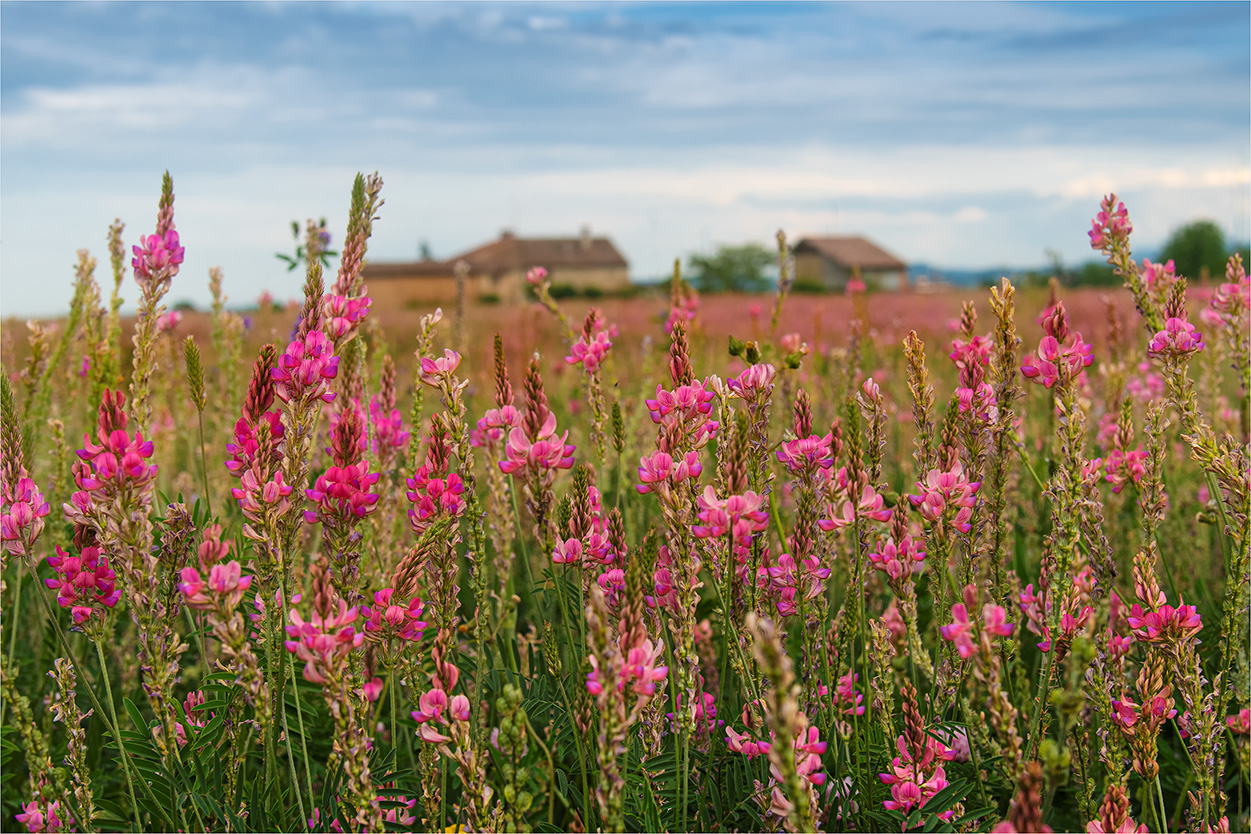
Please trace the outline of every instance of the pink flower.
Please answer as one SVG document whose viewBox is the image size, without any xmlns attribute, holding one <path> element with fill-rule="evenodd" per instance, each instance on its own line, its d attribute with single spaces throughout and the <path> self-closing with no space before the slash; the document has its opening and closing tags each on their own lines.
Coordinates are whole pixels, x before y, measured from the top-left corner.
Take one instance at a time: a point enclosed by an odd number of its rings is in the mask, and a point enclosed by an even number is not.
<svg viewBox="0 0 1251 834">
<path fill-rule="evenodd" d="M 875 569 L 882 571 L 894 580 L 911 575 L 916 565 L 925 559 L 926 553 L 920 544 L 910 536 L 905 535 L 897 545 L 893 538 L 888 537 L 878 550 L 869 554 L 870 562 Z"/>
<path fill-rule="evenodd" d="M 830 504 L 827 508 L 831 517 L 818 519 L 816 524 L 823 530 L 829 531 L 851 526 L 857 516 L 881 522 L 889 521 L 892 516 L 892 510 L 884 506 L 884 498 L 866 483 L 854 508 L 850 499 L 839 504 Z"/>
<path fill-rule="evenodd" d="M 276 389 L 277 396 L 284 402 L 318 398 L 328 403 L 334 400 L 335 394 L 329 387 L 328 380 L 336 378 L 340 357 L 334 356 L 334 345 L 322 330 L 311 330 L 301 342 L 298 338 L 290 343 L 271 373 Z"/>
<path fill-rule="evenodd" d="M 97 611 L 103 616 L 104 609 L 113 608 L 121 597 L 121 590 L 115 587 L 115 572 L 109 568 L 107 559 L 99 547 L 92 546 L 84 548 L 78 556 L 72 556 L 56 546 L 56 555 L 47 557 L 47 563 L 57 571 L 57 577 L 43 580 L 46 586 L 58 592 L 57 601 L 61 608 L 70 608 L 74 623 L 80 625 Z"/>
<path fill-rule="evenodd" d="M 369 408 L 370 422 L 373 428 L 373 436 L 371 444 L 371 451 L 377 455 L 381 449 L 402 449 L 407 446 L 410 436 L 410 432 L 403 430 L 403 424 L 400 412 L 397 408 L 392 408 L 388 414 L 378 397 L 374 396 L 370 399 Z"/>
<path fill-rule="evenodd" d="M 695 448 L 701 448 L 719 430 L 719 422 L 707 419 L 713 408 L 714 392 L 705 387 L 705 382 L 697 380 L 689 385 L 680 386 L 671 392 L 658 385 L 655 398 L 645 400 L 651 418 L 654 422 L 689 439 Z"/>
<path fill-rule="evenodd" d="M 832 449 L 832 432 L 823 437 L 816 435 L 783 442 L 775 453 L 778 461 L 793 475 L 800 477 L 811 477 L 819 469 L 828 470 L 833 464 L 834 459 Z"/>
<path fill-rule="evenodd" d="M 1251 709 L 1244 708 L 1238 714 L 1227 716 L 1226 721 L 1227 725 L 1232 732 L 1237 735 L 1251 735 Z"/>
<path fill-rule="evenodd" d="M 1135 603 L 1131 607 L 1127 621 L 1137 639 L 1143 642 L 1178 642 L 1187 641 L 1196 636 L 1202 629 L 1202 622 L 1195 606 L 1180 605 L 1176 608 L 1166 604 L 1159 607 L 1156 611 L 1144 612 L 1141 605 Z"/>
<path fill-rule="evenodd" d="M 488 410 L 483 417 L 479 420 L 475 429 L 471 431 L 470 437 L 471 445 L 477 447 L 484 447 L 496 444 L 505 439 L 512 429 L 522 425 L 522 415 L 513 405 L 506 405 L 498 408 Z"/>
<path fill-rule="evenodd" d="M 456 518 L 462 515 L 467 507 L 464 482 L 458 473 L 451 473 L 441 476 L 431 472 L 429 463 L 419 468 L 412 478 L 405 479 L 409 490 L 405 495 L 412 504 L 408 514 L 411 528 L 420 536 L 432 523 L 440 518 Z"/>
<path fill-rule="evenodd" d="M 349 608 L 344 601 L 339 600 L 339 614 L 325 618 L 314 612 L 311 622 L 304 621 L 296 610 L 290 612 L 291 625 L 286 627 L 288 635 L 293 638 L 284 642 L 285 647 L 305 663 L 304 678 L 314 683 L 326 683 L 329 675 L 337 674 L 348 652 L 362 644 L 365 636 L 363 632 L 357 632 L 351 624 L 357 619 L 359 611 L 356 607 Z"/>
<path fill-rule="evenodd" d="M 1165 289 L 1176 282 L 1175 265 L 1172 259 L 1162 264 L 1154 263 L 1148 259 L 1144 259 L 1143 264 L 1142 276 L 1147 287 L 1150 288 Z"/>
<path fill-rule="evenodd" d="M 526 279 L 529 284 L 536 287 L 543 283 L 547 277 L 548 273 L 544 267 L 540 266 L 532 267 L 527 273 Z"/>
<path fill-rule="evenodd" d="M 919 507 L 922 517 L 933 522 L 943 521 L 949 508 L 956 509 L 953 525 L 965 533 L 971 529 L 970 521 L 972 508 L 976 502 L 976 495 L 981 482 L 971 482 L 964 476 L 962 463 L 957 462 L 951 471 L 931 470 L 926 474 L 924 482 L 916 482 L 921 494 L 907 496 L 913 505 Z"/>
<path fill-rule="evenodd" d="M 569 364 L 582 364 L 587 373 L 594 372 L 603 361 L 613 345 L 608 331 L 601 331 L 593 337 L 588 338 L 584 333 L 572 347 L 570 355 L 565 357 L 565 362 Z"/>
<path fill-rule="evenodd" d="M 737 376 L 726 381 L 727 386 L 733 395 L 749 401 L 762 397 L 772 390 L 774 380 L 776 376 L 776 369 L 772 364 L 762 363 L 749 366 Z"/>
<path fill-rule="evenodd" d="M 1146 473 L 1147 454 L 1140 445 L 1137 449 L 1126 452 L 1116 449 L 1109 452 L 1105 465 L 1106 471 L 1105 480 L 1113 485 L 1113 492 L 1118 494 L 1127 483 L 1139 484 Z"/>
<path fill-rule="evenodd" d="M 426 384 L 437 387 L 452 377 L 460 363 L 461 357 L 457 352 L 450 349 L 445 349 L 443 358 L 422 357 L 421 362 L 421 381 Z"/>
<path fill-rule="evenodd" d="M 141 243 L 132 247 L 134 257 L 132 264 L 137 284 L 145 288 L 149 282 L 156 280 L 158 284 L 173 278 L 179 270 L 179 265 L 184 261 L 184 248 L 180 246 L 178 233 L 171 229 L 162 236 L 152 235 L 141 237 Z"/>
<path fill-rule="evenodd" d="M 48 806 L 46 811 L 40 807 L 38 800 L 23 804 L 23 813 L 15 814 L 15 819 L 26 826 L 29 832 L 46 832 L 50 834 L 61 831 L 66 821 L 61 819 L 58 813 L 60 809 L 59 801 L 54 800 Z"/>
<path fill-rule="evenodd" d="M 168 332 L 172 333 L 183 320 L 183 315 L 179 310 L 174 310 L 161 315 L 158 319 L 157 326 L 158 332 Z"/>
<path fill-rule="evenodd" d="M 38 539 L 44 528 L 44 519 L 50 512 L 50 505 L 43 497 L 34 480 L 27 476 L 26 470 L 22 468 L 15 483 L 0 484 L 0 496 L 3 500 L 3 512 L 0 516 L 0 540 L 7 551 L 17 554 L 25 553 L 24 539 L 31 543 Z"/>
<path fill-rule="evenodd" d="M 741 734 L 736 732 L 732 727 L 726 726 L 728 747 L 734 752 L 741 753 L 750 759 L 760 755 L 766 755 L 772 746 L 769 741 L 757 741 L 745 733 Z"/>
<path fill-rule="evenodd" d="M 1189 356 L 1204 349 L 1203 337 L 1185 318 L 1169 317 L 1165 324 L 1165 329 L 1157 333 L 1149 343 L 1148 354 L 1152 356 L 1178 358 Z"/>
<path fill-rule="evenodd" d="M 368 490 L 380 479 L 380 474 L 368 472 L 368 460 L 349 466 L 331 466 L 317 478 L 314 488 L 305 490 L 306 496 L 316 507 L 312 510 L 306 510 L 304 514 L 306 522 L 311 524 L 320 521 L 330 527 L 345 526 L 370 515 L 376 508 L 380 496 Z"/>
<path fill-rule="evenodd" d="M 964 603 L 958 603 L 952 606 L 951 611 L 954 620 L 951 624 L 940 627 L 940 633 L 944 639 L 955 643 L 958 651 L 962 659 L 967 659 L 977 650 L 972 638 L 972 626 L 969 621 Z"/>
<path fill-rule="evenodd" d="M 413 597 L 407 606 L 393 603 L 394 589 L 386 588 L 374 593 L 374 607 L 365 606 L 360 610 L 365 619 L 364 628 L 367 635 L 384 638 L 396 638 L 408 641 L 415 641 L 420 639 L 427 624 L 420 620 L 424 606 L 419 598 Z"/>
<path fill-rule="evenodd" d="M 324 331 L 333 339 L 341 339 L 356 328 L 368 315 L 372 300 L 368 297 L 349 298 L 345 295 L 329 294 L 323 300 Z"/>
<path fill-rule="evenodd" d="M 1055 337 L 1050 335 L 1043 337 L 1035 354 L 1031 354 L 1024 359 L 1021 366 L 1022 375 L 1049 388 L 1053 387 L 1064 373 L 1068 379 L 1074 379 L 1093 363 L 1093 346 L 1082 341 L 1080 333 L 1073 332 L 1063 344 Z"/>
<path fill-rule="evenodd" d="M 232 612 L 242 600 L 247 589 L 251 586 L 252 576 L 242 576 L 240 563 L 233 560 L 228 563 L 212 565 L 207 583 L 193 566 L 182 569 L 178 586 L 188 607 L 197 610 L 216 610 L 224 612 Z"/>
<path fill-rule="evenodd" d="M 641 458 L 638 473 L 642 483 L 636 486 L 637 490 L 643 494 L 659 489 L 664 492 L 688 478 L 698 478 L 703 469 L 698 459 L 698 453 L 692 450 L 676 461 L 669 453 L 657 451 L 648 456 Z"/>
<path fill-rule="evenodd" d="M 572 468 L 575 448 L 572 444 L 567 444 L 568 431 L 556 437 L 556 419 L 554 413 L 549 412 L 537 438 L 532 443 L 520 426 L 511 429 L 505 449 L 506 460 L 499 462 L 500 469 L 507 474 L 515 474 L 530 471 Z"/>
<path fill-rule="evenodd" d="M 1101 203 L 1101 209 L 1092 222 L 1092 227 L 1089 233 L 1092 249 L 1109 251 L 1115 241 L 1123 241 L 1129 238 L 1133 227 L 1123 202 L 1117 202 L 1115 194 L 1110 194 Z"/>
</svg>

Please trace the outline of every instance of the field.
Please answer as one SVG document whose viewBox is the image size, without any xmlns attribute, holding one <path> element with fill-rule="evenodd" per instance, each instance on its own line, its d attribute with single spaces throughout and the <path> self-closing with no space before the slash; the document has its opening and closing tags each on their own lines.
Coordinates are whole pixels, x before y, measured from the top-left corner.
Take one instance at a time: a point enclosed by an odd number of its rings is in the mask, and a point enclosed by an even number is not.
<svg viewBox="0 0 1251 834">
<path fill-rule="evenodd" d="M 316 226 L 308 226 L 306 296 L 298 309 L 237 309 L 213 274 L 214 310 L 171 314 L 164 303 L 195 230 L 177 230 L 168 175 L 154 228 L 132 251 L 115 228 L 105 267 L 83 253 L 66 318 L 3 328 L 3 776 L 3 830 L 563 831 L 684 830 L 1246 831 L 1251 733 L 1248 651 L 1248 321 L 1251 287 L 1239 260 L 1207 287 L 1131 256 L 1129 218 L 1113 197 L 1093 209 L 1092 243 L 1126 279 L 1119 291 L 990 289 L 934 294 L 788 295 L 746 296 L 699 296 L 680 279 L 641 298 L 556 303 L 540 263 L 531 273 L 533 304 L 419 311 L 372 310 L 359 273 L 381 204 L 379 179 L 358 177 L 338 269 L 323 266 Z M 119 315 L 117 292 L 141 299 L 136 319 Z"/>
</svg>

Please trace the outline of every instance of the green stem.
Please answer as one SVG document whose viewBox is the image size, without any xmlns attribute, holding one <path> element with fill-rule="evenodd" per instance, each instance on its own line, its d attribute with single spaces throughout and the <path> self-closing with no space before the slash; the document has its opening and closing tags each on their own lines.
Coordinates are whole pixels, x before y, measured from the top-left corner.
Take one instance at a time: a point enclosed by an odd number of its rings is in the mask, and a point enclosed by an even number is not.
<svg viewBox="0 0 1251 834">
<path fill-rule="evenodd" d="M 142 825 L 139 815 L 139 808 L 135 796 L 132 776 L 129 757 L 119 731 L 119 727 L 111 685 L 110 679 L 102 646 L 100 640 L 93 640 L 100 664 L 101 673 L 105 686 L 109 712 L 112 722 L 110 728 L 115 742 L 118 746 L 123 760 L 123 769 L 126 776 L 128 791 L 137 830 L 141 829 Z M 88 687 L 88 692 L 93 691 Z"/>
<path fill-rule="evenodd" d="M 203 412 L 202 410 L 197 409 L 201 457 L 201 465 L 204 488 L 204 493 L 206 504 L 210 518 L 213 517 L 210 488 L 209 487 L 206 449 L 204 429 Z"/>
<path fill-rule="evenodd" d="M 1160 823 L 1164 834 L 1168 834 L 1168 816 L 1158 772 L 1157 772 L 1154 783 L 1155 787 L 1155 792 L 1159 802 L 1160 812 Z"/>
<path fill-rule="evenodd" d="M 19 562 L 17 569 L 17 578 L 15 586 L 13 609 L 11 623 L 20 622 L 22 580 L 24 576 L 24 563 Z M 11 625 L 10 638 L 6 661 L 8 668 L 12 668 L 14 660 L 17 629 Z M 0 725 L 3 725 L 6 702 L 0 699 Z"/>
</svg>

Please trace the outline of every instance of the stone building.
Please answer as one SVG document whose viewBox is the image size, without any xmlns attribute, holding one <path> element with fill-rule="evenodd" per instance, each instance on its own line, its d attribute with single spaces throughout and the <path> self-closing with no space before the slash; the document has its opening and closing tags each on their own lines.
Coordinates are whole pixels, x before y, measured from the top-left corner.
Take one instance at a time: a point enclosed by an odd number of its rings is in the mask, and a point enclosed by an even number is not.
<svg viewBox="0 0 1251 834">
<path fill-rule="evenodd" d="M 899 290 L 908 289 L 908 264 L 861 235 L 837 237 L 811 237 L 801 239 L 793 248 L 796 280 L 819 283 L 831 291 L 843 291 L 853 271 L 858 269 L 868 289 Z"/>
<path fill-rule="evenodd" d="M 466 298 L 469 302 L 488 300 L 515 304 L 525 298 L 527 271 L 536 266 L 544 266 L 553 285 L 565 285 L 581 290 L 596 288 L 607 293 L 629 288 L 628 263 L 608 237 L 593 237 L 587 227 L 578 238 L 521 238 L 509 231 L 503 232 L 498 239 L 443 261 L 429 260 L 410 262 L 372 262 L 366 264 L 363 274 L 375 305 L 384 309 L 401 309 L 454 301 L 457 293 L 456 265 L 464 264 Z"/>
</svg>

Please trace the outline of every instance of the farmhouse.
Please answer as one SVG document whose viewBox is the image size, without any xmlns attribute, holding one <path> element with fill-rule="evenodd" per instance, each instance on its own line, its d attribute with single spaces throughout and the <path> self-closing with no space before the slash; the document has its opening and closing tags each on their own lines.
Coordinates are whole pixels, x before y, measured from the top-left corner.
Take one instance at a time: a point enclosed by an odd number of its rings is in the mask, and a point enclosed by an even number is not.
<svg viewBox="0 0 1251 834">
<path fill-rule="evenodd" d="M 853 271 L 858 269 L 864 282 L 870 289 L 899 290 L 908 288 L 908 265 L 864 236 L 842 236 L 838 237 L 811 237 L 801 239 L 793 249 L 796 280 L 816 282 L 831 290 L 842 291 Z"/>
<path fill-rule="evenodd" d="M 466 300 L 496 300 L 503 303 L 517 303 L 525 298 L 526 274 L 534 266 L 544 266 L 553 285 L 565 285 L 584 291 L 591 287 L 608 293 L 629 287 L 628 263 L 608 237 L 592 237 L 589 228 L 584 227 L 579 237 L 561 238 L 521 238 L 505 230 L 498 239 L 443 261 L 429 260 L 401 263 L 367 263 L 363 273 L 375 305 L 389 309 L 402 309 L 455 300 L 457 293 L 457 268 L 465 269 Z"/>
</svg>

